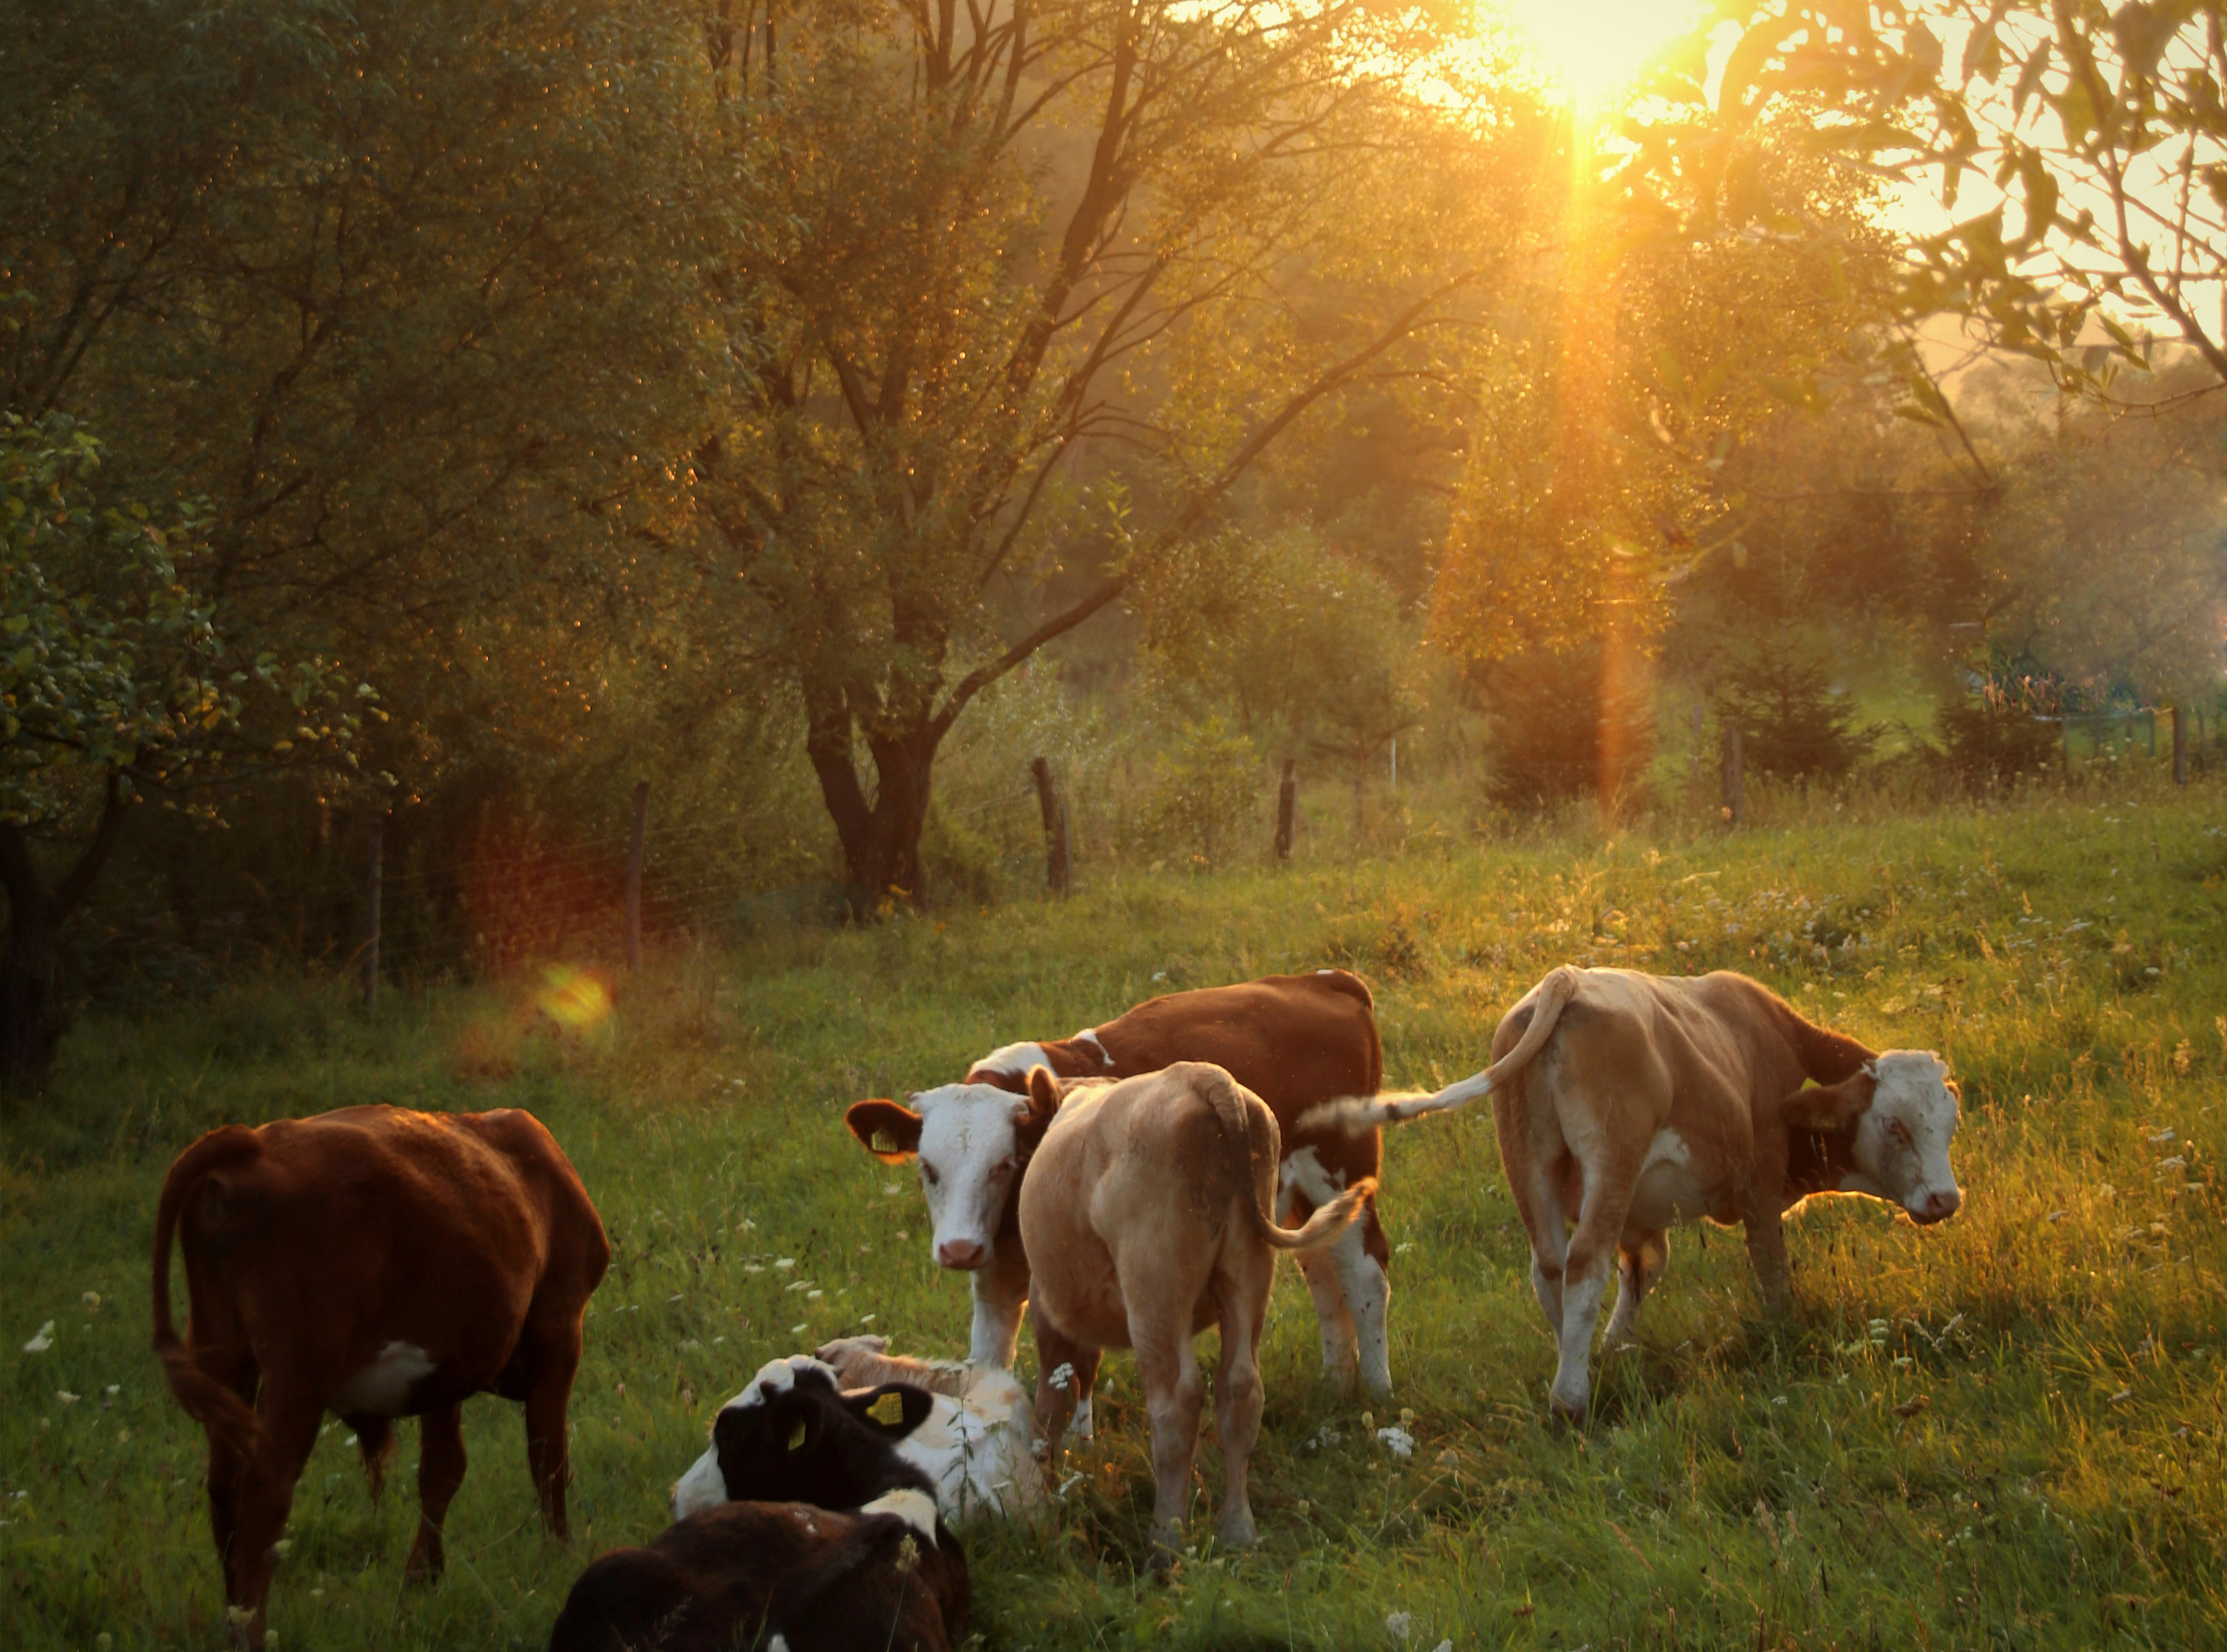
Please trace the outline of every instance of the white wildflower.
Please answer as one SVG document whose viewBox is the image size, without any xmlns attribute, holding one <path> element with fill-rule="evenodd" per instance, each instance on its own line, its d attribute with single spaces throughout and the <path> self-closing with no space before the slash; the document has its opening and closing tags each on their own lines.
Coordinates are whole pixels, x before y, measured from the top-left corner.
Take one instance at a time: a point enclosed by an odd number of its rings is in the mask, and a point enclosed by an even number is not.
<svg viewBox="0 0 2227 1652">
<path fill-rule="evenodd" d="M 773 1264 L 774 1268 L 783 1270 L 792 1269 L 796 1265 L 795 1259 L 785 1257 L 777 1259 Z"/>
<path fill-rule="evenodd" d="M 802 1335 L 807 1333 L 810 1329 L 808 1323 L 799 1323 L 790 1328 L 790 1335 Z"/>
<path fill-rule="evenodd" d="M 1047 1379 L 1049 1386 L 1055 1390 L 1063 1392 L 1073 1382 L 1075 1375 L 1074 1368 L 1071 1362 L 1063 1362 L 1053 1369 Z"/>
<path fill-rule="evenodd" d="M 1403 1642 L 1411 1636 L 1413 1626 L 1413 1614 L 1403 1611 L 1388 1614 L 1385 1620 L 1385 1628 L 1394 1637 Z"/>
<path fill-rule="evenodd" d="M 81 1396 L 65 1389 L 56 1391 L 56 1399 L 64 1406 L 76 1404 Z"/>
<path fill-rule="evenodd" d="M 1415 1448 L 1414 1437 L 1404 1428 L 1394 1426 L 1379 1429 L 1376 1436 L 1385 1447 L 1397 1457 L 1405 1460 L 1412 1457 Z"/>
<path fill-rule="evenodd" d="M 50 1320 L 43 1323 L 33 1337 L 22 1346 L 25 1354 L 40 1354 L 50 1349 L 54 1341 L 55 1321 Z"/>
</svg>

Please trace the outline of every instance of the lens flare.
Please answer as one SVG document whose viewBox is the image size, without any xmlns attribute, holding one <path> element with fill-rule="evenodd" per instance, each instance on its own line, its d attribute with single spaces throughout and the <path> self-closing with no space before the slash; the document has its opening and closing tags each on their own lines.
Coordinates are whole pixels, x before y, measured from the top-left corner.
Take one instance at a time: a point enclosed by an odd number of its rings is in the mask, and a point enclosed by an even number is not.
<svg viewBox="0 0 2227 1652">
<path fill-rule="evenodd" d="M 536 1000 L 540 1011 L 559 1025 L 574 1032 L 583 1031 L 600 1022 L 609 1013 L 612 1004 L 607 985 L 592 972 L 553 965 L 544 969 L 544 988 Z"/>
</svg>

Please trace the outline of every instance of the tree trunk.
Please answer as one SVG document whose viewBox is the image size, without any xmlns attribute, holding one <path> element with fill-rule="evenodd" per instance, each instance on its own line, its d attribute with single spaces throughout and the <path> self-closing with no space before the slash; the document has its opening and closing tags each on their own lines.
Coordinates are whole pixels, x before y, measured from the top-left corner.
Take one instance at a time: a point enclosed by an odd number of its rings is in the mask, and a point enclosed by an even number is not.
<svg viewBox="0 0 2227 1652">
<path fill-rule="evenodd" d="M 84 899 L 117 844 L 127 806 L 118 776 L 110 776 L 94 837 L 61 881 L 50 889 L 40 877 L 26 836 L 18 826 L 0 826 L 0 883 L 9 897 L 9 928 L 0 954 L 0 1094 L 30 1094 L 41 1089 L 50 1069 L 63 1028 L 56 995 L 59 937 L 65 920 Z"/>
<path fill-rule="evenodd" d="M 872 917 L 898 900 L 918 905 L 925 892 L 920 846 L 930 797 L 933 766 L 941 732 L 925 719 L 893 736 L 870 736 L 866 743 L 875 768 L 876 794 L 869 802 L 853 761 L 853 725 L 847 706 L 808 694 L 806 749 L 845 856 L 848 903 L 854 920 Z"/>
</svg>

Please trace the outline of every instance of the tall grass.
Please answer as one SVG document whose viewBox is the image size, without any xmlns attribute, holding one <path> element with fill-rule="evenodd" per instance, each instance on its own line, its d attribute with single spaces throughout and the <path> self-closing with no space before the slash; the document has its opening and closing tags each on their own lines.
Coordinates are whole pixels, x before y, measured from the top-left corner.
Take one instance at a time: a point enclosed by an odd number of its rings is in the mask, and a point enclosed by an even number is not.
<svg viewBox="0 0 2227 1652">
<path fill-rule="evenodd" d="M 1141 1575 L 1152 1485 L 1145 1421 L 1127 1357 L 1112 1360 L 1098 1439 L 1069 1461 L 1064 1500 L 1046 1524 L 967 1534 L 985 1646 L 1727 1647 L 2219 1645 L 2224 1638 L 2220 1152 L 2227 1049 L 2219 790 L 2036 793 L 1910 815 L 1821 799 L 1737 836 L 1602 824 L 1478 845 L 1446 832 L 1395 858 L 1314 858 L 1279 872 L 1101 875 L 1070 901 L 906 918 L 860 931 L 779 930 L 736 952 L 682 952 L 625 988 L 611 1021 L 578 1040 L 544 1030 L 521 993 L 450 991 L 390 1002 L 366 1028 L 337 990 L 274 980 L 185 1012 L 82 1025 L 46 1103 L 0 1122 L 0 1639 L 30 1649 L 206 1644 L 222 1632 L 222 1601 L 200 1488 L 204 1442 L 165 1395 L 145 1343 L 146 1254 L 154 1191 L 170 1156 L 201 1128 L 376 1100 L 431 1107 L 531 1107 L 574 1157 L 615 1242 L 573 1408 L 575 1542 L 560 1547 L 535 1528 L 517 1408 L 490 1398 L 466 1408 L 472 1468 L 450 1515 L 450 1574 L 432 1589 L 400 1587 L 414 1506 L 406 1473 L 375 1508 L 336 1423 L 303 1476 L 271 1618 L 282 1647 L 501 1648 L 537 1645 L 587 1556 L 652 1535 L 711 1412 L 764 1359 L 869 1323 L 905 1350 L 953 1353 L 966 1339 L 965 1281 L 929 1266 L 918 1192 L 842 1135 L 842 1105 L 947 1079 L 992 1045 L 1087 1025 L 1153 992 L 1332 962 L 1361 968 L 1376 986 L 1390 1082 L 1422 1086 L 1475 1069 L 1501 1010 L 1555 962 L 1749 970 L 1875 1046 L 1937 1048 L 1963 1082 L 1963 1214 L 1923 1232 L 1876 1203 L 1828 1200 L 1792 1224 L 1796 1314 L 1782 1325 L 1761 1318 L 1737 1234 L 1682 1229 L 1635 1348 L 1598 1363 L 1596 1421 L 1575 1435 L 1544 1422 L 1552 1348 L 1525 1281 L 1526 1252 L 1481 1112 L 1413 1125 L 1388 1142 L 1395 1400 L 1373 1415 L 1320 1382 L 1310 1304 L 1288 1273 L 1275 1294 L 1264 1362 L 1269 1401 L 1254 1479 L 1261 1548 L 1224 1556 L 1207 1542 L 1221 1464 L 1201 1461 L 1194 1554 L 1170 1582 Z M 1389 1455 L 1374 1433 L 1408 1410 L 1414 1456 Z M 18 1351 L 50 1319 L 51 1349 Z"/>
</svg>

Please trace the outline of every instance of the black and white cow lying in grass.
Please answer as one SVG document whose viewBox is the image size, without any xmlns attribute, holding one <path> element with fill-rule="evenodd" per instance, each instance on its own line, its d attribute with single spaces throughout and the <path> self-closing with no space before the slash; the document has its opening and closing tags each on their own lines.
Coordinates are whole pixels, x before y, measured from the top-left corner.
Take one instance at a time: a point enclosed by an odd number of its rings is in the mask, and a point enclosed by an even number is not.
<svg viewBox="0 0 2227 1652">
<path fill-rule="evenodd" d="M 712 1448 L 723 1485 L 737 1495 L 679 1521 L 648 1545 L 603 1555 L 577 1580 L 552 1631 L 549 1652 L 723 1652 L 739 1646 L 796 1652 L 839 1652 L 868 1646 L 899 1652 L 946 1652 L 964 1639 L 970 1587 L 963 1551 L 939 1517 L 928 1475 L 901 1455 L 898 1445 L 930 1415 L 935 1396 L 900 1383 L 845 1395 L 823 1368 L 794 1372 L 755 1405 L 721 1411 Z"/>
<path fill-rule="evenodd" d="M 1032 1396 L 1011 1372 L 994 1366 L 890 1356 L 880 1337 L 858 1336 L 826 1344 L 815 1357 L 799 1355 L 768 1363 L 719 1414 L 710 1448 L 673 1488 L 673 1511 L 678 1519 L 730 1500 L 732 1481 L 723 1474 L 719 1428 L 730 1414 L 758 1408 L 806 1376 L 830 1382 L 840 1391 L 862 1390 L 895 1383 L 929 1392 L 932 1403 L 926 1417 L 896 1443 L 898 1453 L 927 1475 L 943 1518 L 958 1523 L 983 1515 L 1011 1518 L 1043 1503 L 1045 1482 L 1034 1451 L 1037 1435 Z"/>
</svg>

